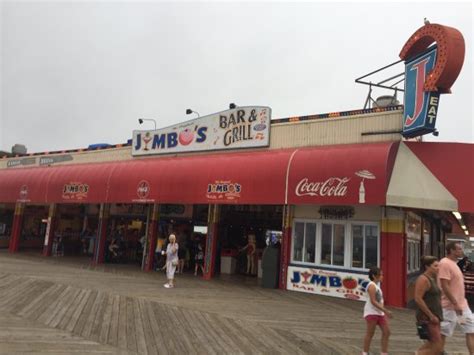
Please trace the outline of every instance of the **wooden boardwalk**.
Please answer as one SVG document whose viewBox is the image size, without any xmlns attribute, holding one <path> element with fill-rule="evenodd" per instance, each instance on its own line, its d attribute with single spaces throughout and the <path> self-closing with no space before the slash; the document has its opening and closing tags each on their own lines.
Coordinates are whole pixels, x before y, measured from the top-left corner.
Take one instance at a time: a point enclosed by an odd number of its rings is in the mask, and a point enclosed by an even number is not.
<svg viewBox="0 0 474 355">
<path fill-rule="evenodd" d="M 230 278 L 207 282 L 189 275 L 177 275 L 177 288 L 168 290 L 162 287 L 166 277 L 160 273 L 143 273 L 133 266 L 109 266 L 91 267 L 84 260 L 44 258 L 19 254 L 14 256 L 0 251 L 0 354 L 29 353 L 172 354 L 355 354 L 361 353 L 361 344 L 365 329 L 362 313 L 363 303 L 299 293 L 264 289 L 258 286 L 256 279 Z M 395 317 L 392 322 L 390 354 L 413 354 L 420 343 L 415 334 L 413 310 L 394 310 Z M 467 354 L 462 336 L 458 334 L 448 341 L 448 354 Z M 377 333 L 371 350 L 378 354 L 380 338 Z"/>
</svg>

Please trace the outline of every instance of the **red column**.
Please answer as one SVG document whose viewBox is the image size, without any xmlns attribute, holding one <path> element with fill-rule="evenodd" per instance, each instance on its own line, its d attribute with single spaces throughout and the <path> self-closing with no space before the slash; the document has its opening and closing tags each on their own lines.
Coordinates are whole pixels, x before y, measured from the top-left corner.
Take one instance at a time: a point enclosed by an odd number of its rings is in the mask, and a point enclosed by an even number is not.
<svg viewBox="0 0 474 355">
<path fill-rule="evenodd" d="M 56 215 L 57 205 L 53 203 L 52 205 L 51 203 L 49 210 L 47 226 L 45 235 L 43 251 L 43 256 L 51 256 L 53 240 L 54 240 L 54 236 L 56 225 Z"/>
<path fill-rule="evenodd" d="M 110 208 L 110 204 L 106 204 L 102 203 L 100 206 L 99 218 L 97 239 L 94 251 L 94 255 L 93 262 L 96 264 L 100 264 L 104 263 L 105 255 L 105 247 L 107 235 L 106 236 L 109 218 Z"/>
<path fill-rule="evenodd" d="M 384 279 L 382 283 L 382 288 L 385 304 L 398 307 L 406 307 L 406 290 L 407 284 L 406 261 L 406 249 L 405 236 L 403 230 L 403 220 L 391 217 L 382 219 L 381 238 L 381 268 L 384 273 Z"/>
<path fill-rule="evenodd" d="M 9 247 L 9 252 L 12 253 L 18 252 L 21 233 L 22 225 L 24 214 L 25 204 L 18 202 L 15 207 L 14 218 L 12 224 L 12 230 L 10 238 Z"/>
<path fill-rule="evenodd" d="M 157 232 L 159 220 L 159 213 L 160 207 L 158 204 L 154 204 L 153 207 L 151 219 L 151 222 L 148 228 L 148 233 L 147 237 L 148 243 L 147 253 L 145 261 L 145 265 L 144 269 L 147 273 L 153 270 L 153 265 L 154 257 L 157 241 Z"/>
<path fill-rule="evenodd" d="M 215 264 L 217 248 L 218 227 L 219 221 L 219 215 L 220 209 L 218 205 L 209 205 L 208 224 L 208 232 L 207 236 L 206 243 L 204 266 L 204 272 L 203 279 L 210 280 L 214 275 Z"/>
<path fill-rule="evenodd" d="M 291 250 L 292 212 L 292 207 L 286 204 L 283 208 L 283 234 L 281 242 L 280 259 L 279 289 L 287 289 L 287 273 L 290 260 Z"/>
</svg>

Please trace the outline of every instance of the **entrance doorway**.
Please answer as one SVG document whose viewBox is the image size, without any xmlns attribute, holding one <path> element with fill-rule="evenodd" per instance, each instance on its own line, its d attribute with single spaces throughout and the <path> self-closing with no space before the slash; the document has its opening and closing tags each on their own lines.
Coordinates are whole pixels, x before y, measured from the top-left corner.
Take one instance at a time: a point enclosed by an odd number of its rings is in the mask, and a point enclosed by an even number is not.
<svg viewBox="0 0 474 355">
<path fill-rule="evenodd" d="M 28 205 L 25 207 L 19 246 L 20 250 L 25 250 L 38 252 L 42 252 L 44 241 L 47 225 L 47 221 L 49 209 L 49 206 L 45 205 Z"/>
<path fill-rule="evenodd" d="M 219 225 L 218 250 L 217 249 L 216 272 L 223 274 L 237 274 L 251 276 L 261 276 L 261 258 L 263 250 L 266 246 L 266 234 L 267 230 L 282 231 L 282 218 L 283 208 L 279 205 L 223 205 Z"/>
<path fill-rule="evenodd" d="M 12 228 L 14 214 L 15 204 L 0 204 L 0 248 L 8 248 L 9 246 L 10 239 Z"/>
</svg>

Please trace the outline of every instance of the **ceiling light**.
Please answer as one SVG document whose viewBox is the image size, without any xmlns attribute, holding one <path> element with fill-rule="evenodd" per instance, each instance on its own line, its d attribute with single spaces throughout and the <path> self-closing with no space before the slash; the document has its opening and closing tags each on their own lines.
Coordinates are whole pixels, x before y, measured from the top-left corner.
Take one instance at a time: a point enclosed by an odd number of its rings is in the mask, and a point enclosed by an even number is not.
<svg viewBox="0 0 474 355">
<path fill-rule="evenodd" d="M 467 230 L 464 231 L 465 235 L 469 235 L 469 231 Z"/>
</svg>

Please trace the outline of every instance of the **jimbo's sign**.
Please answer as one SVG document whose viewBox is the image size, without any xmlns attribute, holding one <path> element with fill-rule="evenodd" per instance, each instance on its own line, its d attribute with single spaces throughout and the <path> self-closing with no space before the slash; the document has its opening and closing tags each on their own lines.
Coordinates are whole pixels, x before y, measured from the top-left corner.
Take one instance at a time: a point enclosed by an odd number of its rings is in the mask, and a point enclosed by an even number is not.
<svg viewBox="0 0 474 355">
<path fill-rule="evenodd" d="M 188 121 L 181 124 L 153 131 L 133 131 L 133 140 L 132 155 L 136 156 L 157 154 L 230 149 L 264 147 L 269 145 L 271 111 L 269 107 L 240 107 Z"/>
<path fill-rule="evenodd" d="M 311 268 L 290 266 L 288 269 L 287 289 L 297 291 L 324 295 L 355 300 L 364 301 L 367 299 L 366 287 L 369 282 L 367 276 L 359 274 L 355 274 L 344 272 L 324 270 Z"/>
</svg>

